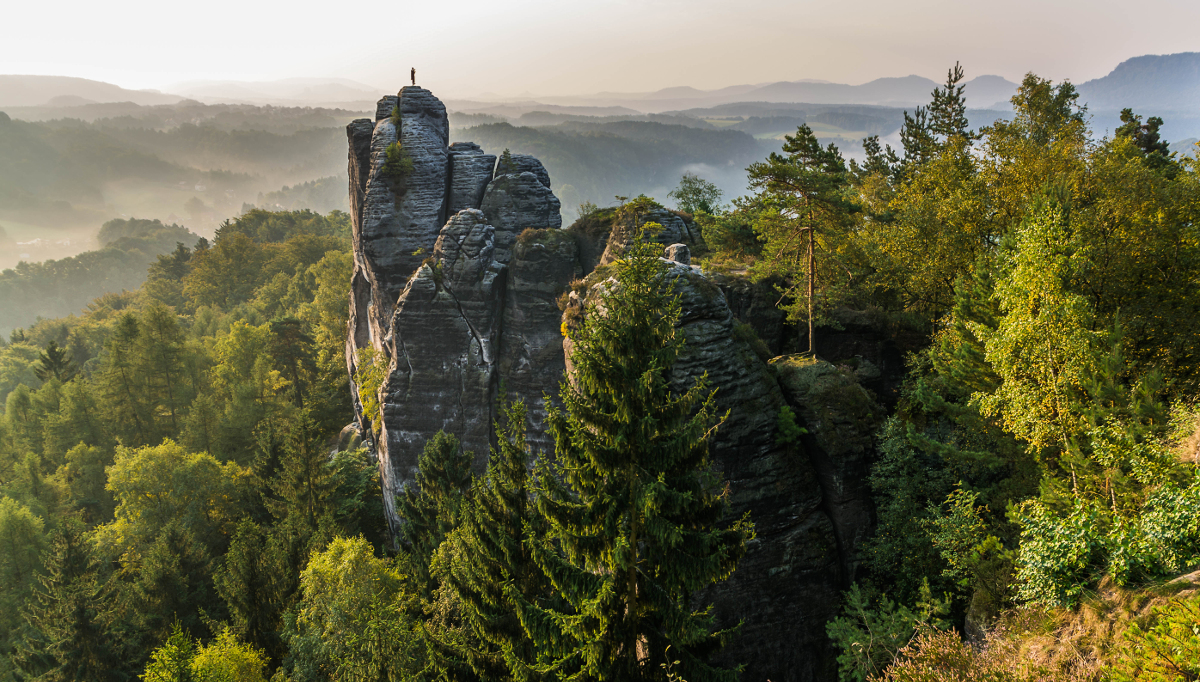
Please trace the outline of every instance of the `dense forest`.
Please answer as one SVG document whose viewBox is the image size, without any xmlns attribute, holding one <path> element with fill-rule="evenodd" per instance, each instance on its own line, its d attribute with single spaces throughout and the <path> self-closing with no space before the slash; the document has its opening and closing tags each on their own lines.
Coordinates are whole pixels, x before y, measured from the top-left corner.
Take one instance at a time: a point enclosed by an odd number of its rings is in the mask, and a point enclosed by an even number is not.
<svg viewBox="0 0 1200 682">
<path fill-rule="evenodd" d="M 171 239 L 181 243 L 153 258 L 140 287 L 95 298 L 81 312 L 16 328 L 0 352 L 0 679 L 290 680 L 383 679 L 494 680 L 731 680 L 738 673 L 709 663 L 728 637 L 694 594 L 732 574 L 754 535 L 753 519 L 729 519 L 723 483 L 708 470 L 707 441 L 719 420 L 707 383 L 673 394 L 666 379 L 683 341 L 674 331 L 681 312 L 653 243 L 636 245 L 604 274 L 603 313 L 568 326 L 575 374 L 549 412 L 554 456 L 531 452 L 524 439 L 525 405 L 505 404 L 486 472 L 476 473 L 454 437 L 441 432 L 426 444 L 415 484 L 395 502 L 405 522 L 399 538 L 388 538 L 376 466 L 354 429 L 344 352 L 352 258 L 347 214 L 253 210 L 221 225 L 212 241 L 177 238 L 180 228 L 142 221 L 107 222 L 104 241 Z M 1171 582 L 1200 563 L 1200 231 L 1200 161 L 1173 153 L 1158 133 L 1162 120 L 1127 110 L 1113 136 L 1093 138 L 1074 86 L 1027 75 L 1013 101 L 1013 118 L 972 130 L 957 68 L 924 108 L 904 113 L 898 150 L 867 136 L 864 161 L 850 161 L 803 123 L 770 156 L 746 145 L 749 135 L 647 122 L 563 122 L 558 131 L 491 124 L 470 129 L 477 142 L 538 153 L 548 164 L 587 164 L 593 146 L 632 165 L 665 145 L 713 141 L 711 164 L 745 164 L 753 193 L 724 204 L 720 186 L 687 173 L 669 195 L 700 226 L 708 249 L 694 261 L 707 271 L 771 286 L 810 353 L 846 308 L 869 312 L 911 343 L 899 402 L 878 433 L 870 480 L 877 523 L 841 616 L 827 625 L 842 680 L 1188 680 L 1200 673 L 1200 598 L 1191 581 Z M 363 410 L 379 410 L 380 369 L 368 361 L 355 377 Z M 58 265 L 0 277 L 0 287 L 53 287 Z M 651 210 L 654 200 L 641 197 L 612 208 L 581 207 L 582 219 Z M 780 438 L 799 429 L 781 416 Z"/>
<path fill-rule="evenodd" d="M 879 457 L 870 476 L 879 525 L 865 555 L 869 577 L 846 593 L 846 615 L 830 624 L 844 679 L 935 680 L 980 679 L 1193 679 L 1200 643 L 1193 630 L 1200 597 L 1169 598 L 1189 583 L 1157 588 L 1158 599 L 1128 589 L 1162 582 L 1195 567 L 1200 557 L 1198 359 L 1200 164 L 1172 153 L 1158 131 L 1163 121 L 1126 110 L 1114 136 L 1093 140 L 1074 86 L 1027 75 L 1013 101 L 1015 116 L 975 131 L 968 128 L 961 74 L 954 71 L 928 107 L 906 115 L 898 151 L 868 137 L 866 162 L 847 164 L 834 146 L 822 146 L 806 125 L 787 138 L 782 152 L 749 167 L 751 183 L 760 193 L 699 218 L 713 253 L 708 267 L 746 268 L 753 278 L 781 277 L 781 303 L 802 326 L 827 319 L 839 306 L 879 310 L 899 328 L 920 329 L 928 341 L 911 355 L 899 406 L 878 434 Z"/>
</svg>

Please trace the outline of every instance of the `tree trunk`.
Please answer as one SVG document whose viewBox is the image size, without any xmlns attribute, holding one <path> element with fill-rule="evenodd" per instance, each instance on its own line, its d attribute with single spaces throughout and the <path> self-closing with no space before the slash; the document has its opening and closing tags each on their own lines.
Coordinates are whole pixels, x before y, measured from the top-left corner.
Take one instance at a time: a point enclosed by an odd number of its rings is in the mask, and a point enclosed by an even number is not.
<svg viewBox="0 0 1200 682">
<path fill-rule="evenodd" d="M 815 230 L 811 224 L 809 230 L 808 259 L 808 325 L 809 347 L 808 352 L 815 355 L 814 316 L 814 288 L 815 275 L 814 262 Z"/>
</svg>

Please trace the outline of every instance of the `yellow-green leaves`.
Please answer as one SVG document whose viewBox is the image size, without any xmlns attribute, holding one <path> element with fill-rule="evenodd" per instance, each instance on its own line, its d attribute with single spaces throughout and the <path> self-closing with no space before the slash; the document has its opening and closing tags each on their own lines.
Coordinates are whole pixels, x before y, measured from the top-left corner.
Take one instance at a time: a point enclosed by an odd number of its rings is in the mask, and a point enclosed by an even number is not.
<svg viewBox="0 0 1200 682">
<path fill-rule="evenodd" d="M 1086 426 L 1081 414 L 1072 407 L 1082 389 L 1087 374 L 1105 350 L 1106 332 L 1097 328 L 1096 316 L 1088 301 L 1070 287 L 1074 280 L 1088 265 L 1086 246 L 1074 243 L 1064 207 L 1049 202 L 1017 231 L 1014 248 L 1006 257 L 1003 276 L 996 282 L 995 295 L 1002 313 L 995 330 L 976 323 L 970 328 L 984 344 L 986 361 L 1003 381 L 993 393 L 976 393 L 972 398 L 986 416 L 999 417 L 1007 430 L 1030 443 L 1034 449 L 1052 445 L 1063 447 Z"/>
</svg>

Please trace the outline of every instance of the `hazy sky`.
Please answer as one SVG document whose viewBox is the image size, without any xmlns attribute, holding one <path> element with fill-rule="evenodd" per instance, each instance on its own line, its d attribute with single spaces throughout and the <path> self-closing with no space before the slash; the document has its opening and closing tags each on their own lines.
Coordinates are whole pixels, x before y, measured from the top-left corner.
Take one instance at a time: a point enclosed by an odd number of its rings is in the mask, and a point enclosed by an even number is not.
<svg viewBox="0 0 1200 682">
<path fill-rule="evenodd" d="M 917 74 L 938 79 L 955 60 L 963 62 L 969 77 L 991 73 L 1017 80 L 1030 69 L 1045 77 L 1082 81 L 1101 76 L 1130 56 L 1200 50 L 1200 3 L 1195 0 L 1010 0 L 986 2 L 953 2 L 946 0 L 466 0 L 355 2 L 316 1 L 196 0 L 190 2 L 65 0 L 50 2 L 6 1 L 0 35 L 0 73 L 68 75 L 107 81 L 131 88 L 163 88 L 183 80 L 269 80 L 294 76 L 347 77 L 391 91 L 407 79 L 409 66 L 418 68 L 418 82 L 445 96 L 593 93 L 599 91 L 642 91 L 677 85 L 711 89 L 728 85 L 814 78 L 858 84 L 878 77 Z"/>
</svg>

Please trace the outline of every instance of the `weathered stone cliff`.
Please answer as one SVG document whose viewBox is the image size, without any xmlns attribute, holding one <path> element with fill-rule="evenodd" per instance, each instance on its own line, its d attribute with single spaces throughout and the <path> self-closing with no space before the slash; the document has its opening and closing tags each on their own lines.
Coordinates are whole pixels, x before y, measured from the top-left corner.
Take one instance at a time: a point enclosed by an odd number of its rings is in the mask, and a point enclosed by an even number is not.
<svg viewBox="0 0 1200 682">
<path fill-rule="evenodd" d="M 427 90 L 405 86 L 397 96 L 380 99 L 375 120 L 356 120 L 347 127 L 355 267 L 351 295 L 351 315 L 346 357 L 352 378 L 363 356 L 360 349 L 373 348 L 388 368 L 381 390 L 382 416 L 358 414 L 362 433 L 372 434 L 371 421 L 379 420 L 376 446 L 390 527 L 399 523 L 392 500 L 413 477 L 424 442 L 440 429 L 455 434 L 483 468 L 492 440 L 491 428 L 501 387 L 530 403 L 535 421 L 539 416 L 541 393 L 554 391 L 561 376 L 562 350 L 555 297 L 577 276 L 574 252 L 533 240 L 517 243 L 523 230 L 557 230 L 561 227 L 560 204 L 549 188 L 549 175 L 535 158 L 517 155 L 497 170 L 496 157 L 469 143 L 448 144 L 448 121 L 444 105 Z M 393 157 L 411 159 L 411 168 L 400 175 L 385 170 L 390 151 Z"/>
<path fill-rule="evenodd" d="M 471 143 L 446 144 L 445 108 L 427 90 L 407 86 L 396 96 L 381 99 L 375 121 L 359 120 L 348 126 L 355 267 L 346 360 L 352 377 L 368 346 L 388 364 L 380 393 L 382 416 L 358 414 L 362 433 L 371 434 L 371 421 L 381 421 L 375 446 L 392 530 L 400 522 L 390 501 L 413 476 L 424 442 L 442 428 L 458 436 L 481 470 L 486 460 L 499 396 L 523 399 L 530 411 L 529 441 L 546 452 L 553 449 L 542 427 L 544 394 L 555 395 L 570 360 L 561 330 L 560 301 L 566 301 L 568 325 L 587 313 L 589 287 L 605 278 L 602 266 L 620 257 L 641 226 L 614 219 L 561 230 L 560 207 L 543 164 L 526 155 L 493 156 Z M 690 263 L 690 253 L 704 248 L 698 229 L 682 216 L 659 208 L 638 219 L 663 226 L 649 238 L 661 243 L 682 304 L 681 330 L 688 342 L 674 370 L 673 383 L 682 390 L 706 372 L 721 411 L 730 411 L 713 444 L 713 462 L 729 483 L 734 514 L 750 513 L 758 536 L 733 578 L 706 593 L 724 626 L 744 622 L 740 635 L 722 654 L 723 661 L 747 665 L 742 680 L 786 682 L 831 679 L 835 669 L 824 626 L 838 611 L 838 595 L 856 572 L 859 545 L 872 524 L 862 476 L 873 452 L 868 432 L 883 411 L 852 374 L 824 363 L 766 362 L 744 331 L 724 290 Z M 781 442 L 776 425 L 783 407 L 790 405 L 810 432 L 801 442 Z M 414 168 L 402 178 L 383 171 L 390 148 L 409 154 Z"/>
</svg>

